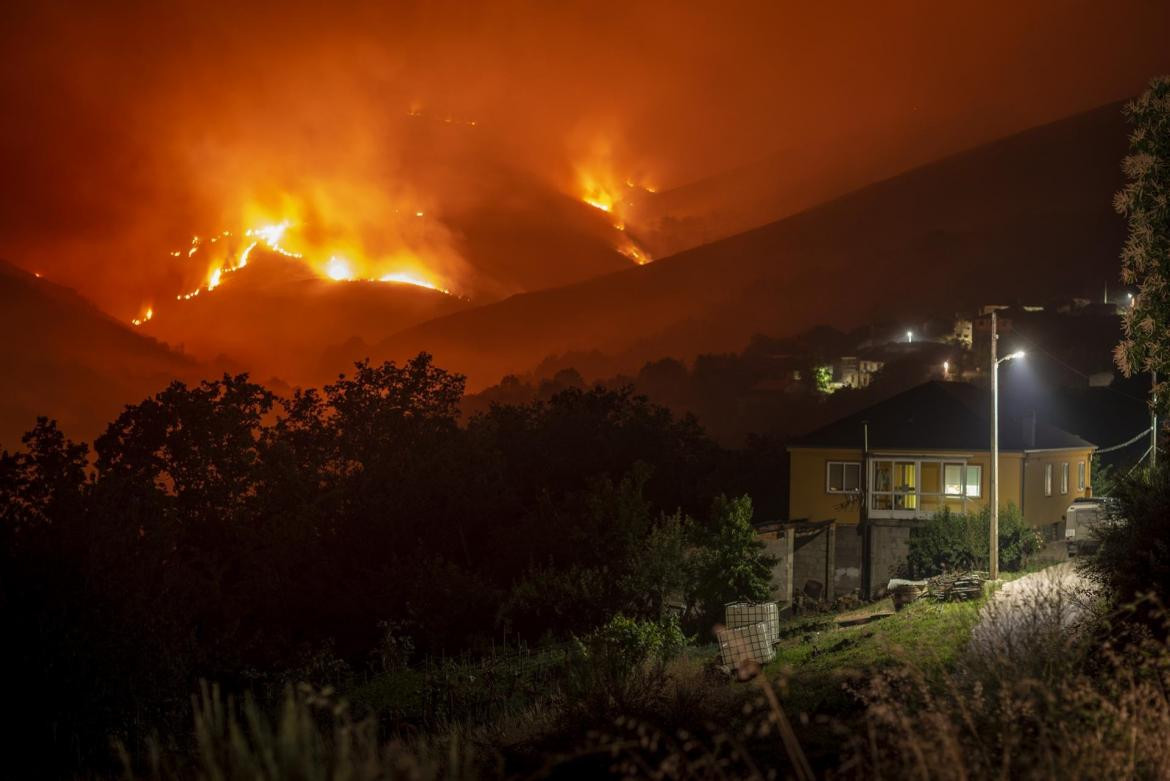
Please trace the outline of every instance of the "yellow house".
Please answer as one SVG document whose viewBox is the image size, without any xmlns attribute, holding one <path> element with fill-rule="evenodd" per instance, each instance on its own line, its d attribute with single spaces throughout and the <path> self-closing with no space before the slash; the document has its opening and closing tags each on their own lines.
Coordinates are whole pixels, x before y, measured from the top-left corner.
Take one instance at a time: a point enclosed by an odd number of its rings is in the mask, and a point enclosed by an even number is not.
<svg viewBox="0 0 1170 781">
<path fill-rule="evenodd" d="M 887 525 L 903 523 L 910 526 L 945 507 L 957 511 L 977 511 L 987 507 L 990 475 L 990 447 L 989 398 L 987 392 L 965 383 L 928 382 L 798 438 L 790 446 L 790 483 L 789 520 L 835 520 L 840 524 L 859 524 L 864 511 L 866 520 Z M 999 497 L 1001 509 L 1014 504 L 1027 522 L 1055 537 L 1066 509 L 1074 499 L 1090 495 L 1090 457 L 1096 446 L 1073 434 L 1036 421 L 1034 416 L 1022 419 L 1001 414 L 999 425 Z"/>
</svg>

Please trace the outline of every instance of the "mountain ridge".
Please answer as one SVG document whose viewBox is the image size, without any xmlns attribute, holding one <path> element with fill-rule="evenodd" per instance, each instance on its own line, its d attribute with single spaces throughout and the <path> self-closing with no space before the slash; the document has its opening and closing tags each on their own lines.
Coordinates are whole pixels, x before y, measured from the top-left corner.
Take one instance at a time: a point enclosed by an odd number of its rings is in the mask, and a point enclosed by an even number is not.
<svg viewBox="0 0 1170 781">
<path fill-rule="evenodd" d="M 1004 297 L 1038 298 L 1089 294 L 1116 277 L 1116 259 L 1124 228 L 1111 209 L 1112 194 L 1121 183 L 1120 163 L 1127 137 L 1118 104 L 1110 104 L 943 158 L 754 229 L 670 256 L 655 263 L 547 290 L 523 294 L 408 328 L 370 349 L 374 358 L 401 358 L 423 349 L 434 354 L 437 361 L 469 375 L 472 388 L 530 368 L 548 355 L 590 349 L 629 354 L 631 362 L 667 354 L 688 358 L 699 352 L 740 347 L 754 332 L 787 333 L 825 321 L 849 327 L 877 317 L 896 317 L 901 313 L 960 309 Z M 895 306 L 866 294 L 894 289 Z"/>
</svg>

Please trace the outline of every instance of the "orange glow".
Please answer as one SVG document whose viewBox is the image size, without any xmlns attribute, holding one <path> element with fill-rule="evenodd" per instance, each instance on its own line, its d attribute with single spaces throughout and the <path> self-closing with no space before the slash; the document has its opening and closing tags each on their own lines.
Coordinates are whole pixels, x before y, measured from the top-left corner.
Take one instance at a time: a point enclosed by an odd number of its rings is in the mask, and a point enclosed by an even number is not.
<svg viewBox="0 0 1170 781">
<path fill-rule="evenodd" d="M 142 317 L 134 319 L 131 321 L 134 326 L 140 326 L 144 323 L 150 321 L 153 317 L 153 308 L 148 307 Z"/>
<path fill-rule="evenodd" d="M 353 279 L 353 272 L 349 263 L 344 259 L 335 256 L 330 258 L 325 268 L 325 272 L 328 277 L 336 281 L 345 281 Z"/>
</svg>

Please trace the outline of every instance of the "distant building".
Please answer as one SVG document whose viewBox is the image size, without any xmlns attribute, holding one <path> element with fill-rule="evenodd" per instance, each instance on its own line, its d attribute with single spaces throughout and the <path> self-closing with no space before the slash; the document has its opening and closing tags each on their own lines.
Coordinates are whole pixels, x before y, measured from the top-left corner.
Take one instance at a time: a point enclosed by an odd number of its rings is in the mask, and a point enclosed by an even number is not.
<svg viewBox="0 0 1170 781">
<path fill-rule="evenodd" d="M 968 318 L 957 317 L 954 321 L 953 330 L 951 338 L 952 342 L 961 346 L 965 349 L 971 349 L 973 342 L 973 321 Z"/>
<path fill-rule="evenodd" d="M 868 387 L 874 376 L 885 364 L 881 361 L 862 358 L 854 356 L 842 356 L 827 367 L 831 373 L 830 389 L 835 390 L 843 388 L 863 388 Z"/>
</svg>

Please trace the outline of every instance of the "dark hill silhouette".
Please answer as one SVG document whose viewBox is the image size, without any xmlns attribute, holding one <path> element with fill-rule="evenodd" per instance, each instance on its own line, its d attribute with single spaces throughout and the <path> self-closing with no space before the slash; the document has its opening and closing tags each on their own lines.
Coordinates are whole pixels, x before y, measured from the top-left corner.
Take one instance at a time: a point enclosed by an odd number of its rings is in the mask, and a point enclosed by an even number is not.
<svg viewBox="0 0 1170 781">
<path fill-rule="evenodd" d="M 1115 279 L 1124 226 L 1111 209 L 1112 195 L 1121 182 L 1119 166 L 1128 138 L 1118 105 L 1110 105 L 991 143 L 894 177 L 777 222 L 640 267 L 559 288 L 525 294 L 409 328 L 375 347 L 374 357 L 401 358 L 426 348 L 440 365 L 468 373 L 474 389 L 509 373 L 525 371 L 550 354 L 593 349 L 624 357 L 629 367 L 665 354 L 679 357 L 738 348 L 754 333 L 793 333 L 826 321 L 842 328 L 915 314 L 944 313 L 990 301 L 1097 295 L 1106 281 Z"/>
<path fill-rule="evenodd" d="M 92 437 L 119 413 L 124 404 L 138 400 L 162 388 L 173 378 L 191 378 L 200 374 L 196 363 L 106 315 L 73 290 L 39 278 L 0 260 L 0 409 L 0 446 L 11 450 L 19 444 L 19 436 L 32 427 L 38 414 L 56 418 L 66 433 L 76 439 Z"/>
</svg>

